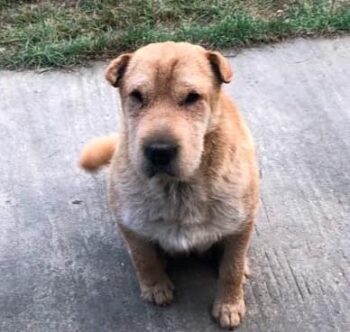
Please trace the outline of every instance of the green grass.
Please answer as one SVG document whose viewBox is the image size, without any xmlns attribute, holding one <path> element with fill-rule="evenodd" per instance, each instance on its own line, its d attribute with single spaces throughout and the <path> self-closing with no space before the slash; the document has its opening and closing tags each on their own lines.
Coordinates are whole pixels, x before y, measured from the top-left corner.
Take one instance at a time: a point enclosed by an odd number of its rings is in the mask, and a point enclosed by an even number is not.
<svg viewBox="0 0 350 332">
<path fill-rule="evenodd" d="M 253 44 L 278 41 L 287 37 L 346 33 L 350 31 L 350 0 L 309 0 L 305 1 L 289 0 L 121 0 L 69 0 L 64 1 L 44 0 L 28 1 L 0 0 L 0 67 L 14 69 L 22 68 L 65 67 L 84 63 L 88 60 L 106 58 L 151 42 L 170 40 L 184 40 L 214 48 L 224 48 L 248 46 Z"/>
</svg>

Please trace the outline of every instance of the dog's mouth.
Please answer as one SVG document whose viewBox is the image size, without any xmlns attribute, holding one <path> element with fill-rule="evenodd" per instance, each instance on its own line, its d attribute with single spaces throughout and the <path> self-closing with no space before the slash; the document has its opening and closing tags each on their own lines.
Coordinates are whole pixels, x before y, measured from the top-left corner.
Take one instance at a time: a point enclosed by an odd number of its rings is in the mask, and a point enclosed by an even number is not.
<svg viewBox="0 0 350 332">
<path fill-rule="evenodd" d="M 169 165 L 163 165 L 155 166 L 151 165 L 147 165 L 144 167 L 144 171 L 145 175 L 149 178 L 158 177 L 168 177 L 175 178 L 177 177 L 177 173 L 174 167 Z"/>
</svg>

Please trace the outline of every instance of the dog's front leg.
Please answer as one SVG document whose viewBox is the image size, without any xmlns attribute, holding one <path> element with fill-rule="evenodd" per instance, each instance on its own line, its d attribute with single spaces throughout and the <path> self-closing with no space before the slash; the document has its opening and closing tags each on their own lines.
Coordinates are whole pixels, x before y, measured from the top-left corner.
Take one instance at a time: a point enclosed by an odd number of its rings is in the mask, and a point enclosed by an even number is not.
<svg viewBox="0 0 350 332">
<path fill-rule="evenodd" d="M 158 305 L 166 305 L 172 302 L 174 287 L 172 283 L 166 274 L 163 263 L 157 253 L 153 244 L 131 231 L 120 225 L 119 227 L 127 244 L 137 275 L 141 291 L 142 298 L 150 302 L 152 302 Z"/>
<path fill-rule="evenodd" d="M 238 233 L 227 237 L 222 240 L 222 244 L 224 249 L 222 260 L 219 269 L 219 274 L 218 291 L 214 303 L 212 313 L 214 317 L 222 327 L 231 329 L 240 324 L 245 312 L 244 292 L 243 288 L 245 277 L 249 274 L 247 260 L 247 251 L 253 226 L 253 222 L 246 223 L 244 229 Z"/>
</svg>

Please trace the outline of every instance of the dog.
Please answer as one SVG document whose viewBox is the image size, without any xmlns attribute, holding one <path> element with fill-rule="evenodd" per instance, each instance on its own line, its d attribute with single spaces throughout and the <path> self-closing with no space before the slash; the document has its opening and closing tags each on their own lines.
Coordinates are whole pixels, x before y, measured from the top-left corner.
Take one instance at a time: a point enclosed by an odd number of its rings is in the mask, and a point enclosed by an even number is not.
<svg viewBox="0 0 350 332">
<path fill-rule="evenodd" d="M 244 292 L 243 285 L 248 272 L 247 253 L 251 238 L 259 200 L 259 177 L 254 143 L 250 131 L 234 104 L 223 90 L 222 84 L 231 82 L 233 74 L 228 60 L 218 52 L 187 43 L 164 42 L 146 45 L 133 53 L 122 54 L 111 62 L 106 70 L 105 77 L 113 87 L 119 88 L 122 106 L 122 128 L 119 134 L 97 139 L 87 144 L 80 156 L 80 164 L 85 170 L 93 171 L 106 164 L 110 164 L 108 180 L 109 203 L 121 234 L 125 241 L 138 277 L 142 298 L 158 305 L 168 305 L 174 298 L 174 287 L 167 274 L 156 247 L 170 253 L 204 251 L 216 244 L 224 250 L 219 266 L 218 287 L 211 313 L 222 327 L 231 329 L 240 324 L 245 312 Z"/>
</svg>

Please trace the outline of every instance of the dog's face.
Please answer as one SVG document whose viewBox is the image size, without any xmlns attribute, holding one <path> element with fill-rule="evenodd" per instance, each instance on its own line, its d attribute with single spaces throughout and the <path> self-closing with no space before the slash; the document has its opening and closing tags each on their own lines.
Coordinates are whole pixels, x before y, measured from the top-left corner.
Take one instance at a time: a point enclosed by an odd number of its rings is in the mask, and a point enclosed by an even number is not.
<svg viewBox="0 0 350 332">
<path fill-rule="evenodd" d="M 106 72 L 106 78 L 114 86 L 120 88 L 120 92 L 128 138 L 129 157 L 133 167 L 141 174 L 148 177 L 159 176 L 167 176 L 183 179 L 190 177 L 199 168 L 204 147 L 205 136 L 215 125 L 219 110 L 216 107 L 220 91 L 221 82 L 230 82 L 232 74 L 229 63 L 222 55 L 216 52 L 207 51 L 201 47 L 185 43 L 166 42 L 166 43 L 151 44 L 140 49 L 132 54 L 125 54 L 112 61 Z"/>
</svg>

